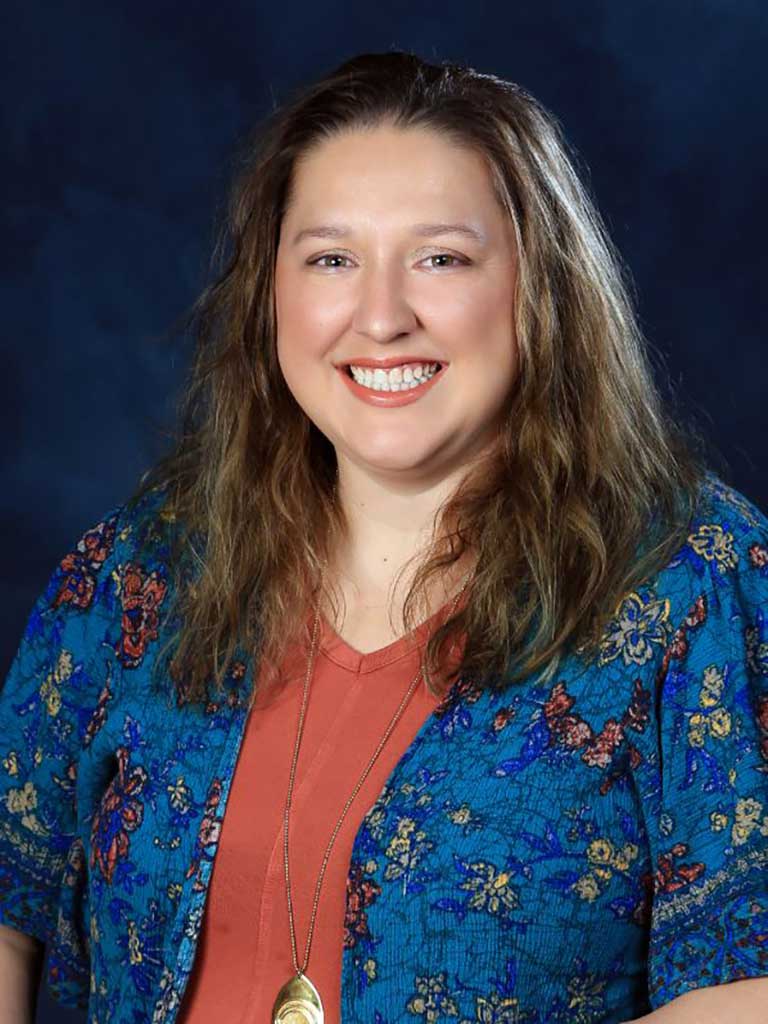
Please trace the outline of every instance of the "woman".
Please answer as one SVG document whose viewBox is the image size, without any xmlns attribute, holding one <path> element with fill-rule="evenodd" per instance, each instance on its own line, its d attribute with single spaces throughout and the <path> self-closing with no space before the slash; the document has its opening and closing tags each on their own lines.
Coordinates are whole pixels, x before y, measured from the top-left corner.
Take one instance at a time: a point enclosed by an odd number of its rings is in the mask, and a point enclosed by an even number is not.
<svg viewBox="0 0 768 1024">
<path fill-rule="evenodd" d="M 178 444 L 124 505 L 109 512 L 64 558 L 35 606 L 2 694 L 2 969 L 22 1020 L 42 942 L 50 943 L 49 984 L 63 1004 L 88 1006 L 88 1021 L 355 1022 L 616 1022 L 759 1021 L 766 996 L 768 649 L 762 608 L 768 588 L 768 519 L 711 471 L 656 394 L 618 258 L 574 169 L 554 119 L 523 89 L 494 77 L 396 52 L 354 58 L 279 109 L 251 145 L 233 192 L 225 267 L 194 310 L 199 341 Z"/>
</svg>

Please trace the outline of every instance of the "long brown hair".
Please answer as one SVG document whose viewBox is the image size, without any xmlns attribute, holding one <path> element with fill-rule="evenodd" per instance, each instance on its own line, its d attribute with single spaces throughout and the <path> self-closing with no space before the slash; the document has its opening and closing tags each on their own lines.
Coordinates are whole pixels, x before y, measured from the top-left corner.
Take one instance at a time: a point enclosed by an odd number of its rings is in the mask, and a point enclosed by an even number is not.
<svg viewBox="0 0 768 1024">
<path fill-rule="evenodd" d="M 321 568 L 346 530 L 343 512 L 333 500 L 337 461 L 333 447 L 306 416 L 287 388 L 275 355 L 274 269 L 282 215 L 291 196 L 295 161 L 336 133 L 387 125 L 434 130 L 485 157 L 501 212 L 514 226 L 519 258 L 515 315 L 521 365 L 496 450 L 437 512 L 431 551 L 419 562 L 403 608 L 404 629 L 413 630 L 426 588 L 469 550 L 476 555 L 469 600 L 433 634 L 426 649 L 425 671 L 436 695 L 459 675 L 481 687 L 507 685 L 535 672 L 551 679 L 570 643 L 587 655 L 624 596 L 663 565 L 682 542 L 705 469 L 698 436 L 669 413 L 657 389 L 634 309 L 629 276 L 610 240 L 555 117 L 519 85 L 460 65 L 427 63 L 413 54 L 395 51 L 357 56 L 297 93 L 269 115 L 244 144 L 215 251 L 216 275 L 188 316 L 198 343 L 180 410 L 182 428 L 170 452 L 144 475 L 132 501 L 154 489 L 164 489 L 164 518 L 173 521 L 173 611 L 179 627 L 164 649 L 179 700 L 206 701 L 233 664 L 237 647 L 256 654 L 273 679 L 288 643 L 300 636 L 317 595 Z M 465 637 L 460 665 L 440 684 L 432 676 L 460 635 Z"/>
</svg>

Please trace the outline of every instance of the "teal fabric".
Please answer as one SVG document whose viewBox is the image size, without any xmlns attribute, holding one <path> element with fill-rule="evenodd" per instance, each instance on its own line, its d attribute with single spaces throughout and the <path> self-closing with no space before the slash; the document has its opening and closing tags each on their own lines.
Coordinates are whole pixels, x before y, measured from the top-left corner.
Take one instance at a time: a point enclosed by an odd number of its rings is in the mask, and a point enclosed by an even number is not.
<svg viewBox="0 0 768 1024">
<path fill-rule="evenodd" d="M 685 544 L 664 569 L 621 602 L 593 660 L 574 650 L 548 685 L 534 680 L 492 693 L 461 679 L 422 727 L 365 816 L 355 838 L 347 883 L 342 985 L 342 1024 L 617 1022 L 633 1019 L 693 988 L 768 974 L 768 625 L 768 520 L 746 497 L 709 475 Z M 169 603 L 168 539 L 173 526 L 156 491 L 136 509 L 114 508 L 65 555 L 33 609 L 0 698 L 0 921 L 50 943 L 50 987 L 63 1004 L 87 1006 L 89 1024 L 174 1021 L 193 962 L 217 842 L 246 718 L 246 698 L 253 666 L 245 655 L 232 667 L 224 694 L 201 709 L 153 686 L 149 671 L 165 636 L 164 612 Z"/>
</svg>

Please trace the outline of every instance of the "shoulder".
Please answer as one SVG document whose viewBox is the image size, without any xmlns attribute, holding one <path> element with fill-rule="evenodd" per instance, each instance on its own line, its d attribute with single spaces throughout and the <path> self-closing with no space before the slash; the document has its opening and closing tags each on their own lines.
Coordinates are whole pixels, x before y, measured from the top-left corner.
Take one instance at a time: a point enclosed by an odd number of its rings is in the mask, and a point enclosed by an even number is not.
<svg viewBox="0 0 768 1024">
<path fill-rule="evenodd" d="M 727 621 L 738 617 L 755 619 L 755 609 L 768 598 L 768 517 L 748 498 L 709 472 L 700 485 L 685 528 L 683 541 L 662 566 L 654 571 L 621 598 L 601 637 L 598 657 L 592 668 L 608 669 L 611 683 L 618 682 L 615 673 L 630 669 L 647 673 L 649 678 L 667 665 L 682 636 L 697 622 L 695 631 L 711 636 Z"/>
<path fill-rule="evenodd" d="M 740 571 L 755 567 L 762 557 L 760 551 L 768 541 L 768 517 L 756 504 L 736 489 L 710 472 L 706 477 L 699 491 L 698 502 L 691 521 L 688 543 L 692 557 L 696 557 L 701 565 L 708 565 L 718 577 L 735 570 Z"/>
<path fill-rule="evenodd" d="M 658 574 L 655 582 L 657 592 L 669 598 L 673 618 L 686 617 L 696 600 L 715 601 L 745 599 L 752 602 L 768 595 L 768 516 L 748 497 L 710 472 L 705 477 L 699 489 L 684 542 Z"/>
<path fill-rule="evenodd" d="M 29 658 L 50 656 L 51 649 L 78 650 L 84 655 L 88 649 L 101 648 L 111 637 L 119 661 L 131 660 L 121 634 L 132 631 L 126 617 L 153 601 L 156 610 L 165 598 L 168 589 L 170 540 L 173 524 L 166 511 L 167 495 L 164 490 L 156 489 L 135 500 L 128 499 L 108 509 L 86 528 L 54 565 L 47 581 L 27 618 L 19 655 Z"/>
</svg>

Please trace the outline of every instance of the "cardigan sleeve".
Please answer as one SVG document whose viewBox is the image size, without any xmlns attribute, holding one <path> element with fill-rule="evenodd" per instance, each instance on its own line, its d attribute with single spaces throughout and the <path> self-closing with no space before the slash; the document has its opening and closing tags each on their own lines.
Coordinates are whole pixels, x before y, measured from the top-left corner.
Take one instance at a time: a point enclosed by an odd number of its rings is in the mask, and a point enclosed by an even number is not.
<svg viewBox="0 0 768 1024">
<path fill-rule="evenodd" d="M 768 521 L 760 517 L 760 541 L 754 535 L 732 551 L 719 579 L 708 579 L 672 639 L 657 678 L 657 785 L 647 817 L 653 864 L 649 887 L 652 893 L 649 963 L 649 999 L 654 1009 L 691 989 L 768 974 Z"/>
<path fill-rule="evenodd" d="M 30 613 L 11 667 L 0 689 L 0 923 L 51 944 L 49 967 L 61 992 L 70 983 L 81 990 L 84 973 L 88 972 L 85 915 L 76 913 L 84 874 L 84 847 L 77 828 L 76 785 L 80 760 L 103 716 L 105 702 L 110 698 L 109 659 L 102 657 L 117 599 L 114 572 L 115 542 L 119 509 L 113 509 L 78 541 L 56 567 Z"/>
</svg>

